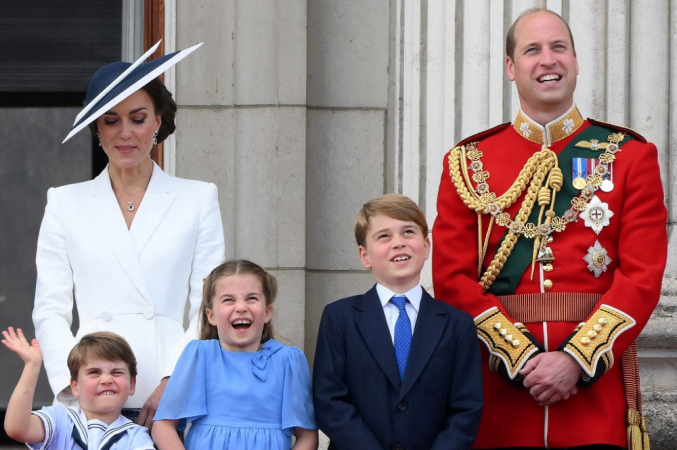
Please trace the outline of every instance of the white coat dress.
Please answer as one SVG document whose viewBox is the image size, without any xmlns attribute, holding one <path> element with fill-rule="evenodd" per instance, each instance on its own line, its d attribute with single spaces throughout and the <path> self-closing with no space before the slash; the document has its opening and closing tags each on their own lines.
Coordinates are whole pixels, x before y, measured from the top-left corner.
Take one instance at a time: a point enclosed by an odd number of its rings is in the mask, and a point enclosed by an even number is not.
<svg viewBox="0 0 677 450">
<path fill-rule="evenodd" d="M 225 258 L 224 234 L 215 184 L 170 177 L 155 164 L 147 190 L 128 230 L 111 185 L 107 167 L 95 180 L 50 189 L 38 240 L 36 261 L 37 279 L 33 320 L 50 385 L 59 402 L 73 404 L 68 389 L 70 376 L 66 363 L 68 353 L 83 335 L 96 331 L 110 331 L 120 334 L 129 342 L 136 356 L 138 371 L 136 392 L 126 403 L 126 408 L 140 408 L 164 376 L 170 375 L 185 345 L 197 336 L 197 322 L 204 278 Z M 76 304 L 80 327 L 74 337 L 71 331 L 73 300 Z M 186 332 L 183 323 L 188 303 L 189 328 Z"/>
</svg>

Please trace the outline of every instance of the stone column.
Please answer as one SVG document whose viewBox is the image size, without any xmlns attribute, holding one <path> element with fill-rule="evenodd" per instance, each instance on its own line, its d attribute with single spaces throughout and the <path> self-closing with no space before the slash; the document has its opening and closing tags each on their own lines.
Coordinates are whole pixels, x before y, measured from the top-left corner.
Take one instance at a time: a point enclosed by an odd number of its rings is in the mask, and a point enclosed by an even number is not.
<svg viewBox="0 0 677 450">
<path fill-rule="evenodd" d="M 307 355 L 312 362 L 320 316 L 325 305 L 333 300 L 365 292 L 375 281 L 359 262 L 353 231 L 355 216 L 363 203 L 383 193 L 389 176 L 386 170 L 388 155 L 386 137 L 388 119 L 390 2 L 386 0 L 308 0 L 307 194 L 307 227 L 306 340 Z"/>
<path fill-rule="evenodd" d="M 201 48 L 176 67 L 176 96 L 178 105 L 175 164 L 177 176 L 213 182 L 217 185 L 227 244 L 227 258 L 245 258 L 262 265 L 278 278 L 279 288 L 274 324 L 281 342 L 303 347 L 305 336 L 303 324 L 305 307 L 306 217 L 306 0 L 246 0 L 240 1 L 201 0 L 188 2 L 176 1 L 175 48 L 185 48 L 198 42 L 205 42 Z"/>
</svg>

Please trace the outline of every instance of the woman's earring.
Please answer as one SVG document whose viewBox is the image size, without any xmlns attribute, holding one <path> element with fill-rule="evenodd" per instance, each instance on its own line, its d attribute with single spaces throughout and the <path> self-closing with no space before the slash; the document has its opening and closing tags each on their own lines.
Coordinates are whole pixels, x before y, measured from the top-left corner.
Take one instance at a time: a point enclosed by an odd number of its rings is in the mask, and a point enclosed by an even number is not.
<svg viewBox="0 0 677 450">
<path fill-rule="evenodd" d="M 98 143 L 99 147 L 102 147 L 101 138 L 99 133 L 97 131 L 96 135 L 97 133 L 98 140 L 99 142 Z"/>
<path fill-rule="evenodd" d="M 153 145 L 157 145 L 158 144 L 157 140 L 158 132 L 159 131 L 155 130 L 153 136 Z"/>
</svg>

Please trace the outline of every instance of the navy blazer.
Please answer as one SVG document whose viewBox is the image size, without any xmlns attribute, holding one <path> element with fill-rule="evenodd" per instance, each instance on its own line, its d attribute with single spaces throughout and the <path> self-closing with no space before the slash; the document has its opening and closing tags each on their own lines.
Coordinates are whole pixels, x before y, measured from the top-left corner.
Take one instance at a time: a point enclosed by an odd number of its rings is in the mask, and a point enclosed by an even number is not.
<svg viewBox="0 0 677 450">
<path fill-rule="evenodd" d="M 315 410 L 318 426 L 330 439 L 329 449 L 369 450 L 388 449 L 426 450 L 431 449 L 470 449 L 478 429 L 483 402 L 480 354 L 474 322 L 470 315 L 433 298 L 424 290 L 417 318 L 404 378 L 400 379 L 392 340 L 377 292 L 374 287 L 365 294 L 339 300 L 326 306 L 321 319 L 314 364 L 313 387 Z"/>
</svg>

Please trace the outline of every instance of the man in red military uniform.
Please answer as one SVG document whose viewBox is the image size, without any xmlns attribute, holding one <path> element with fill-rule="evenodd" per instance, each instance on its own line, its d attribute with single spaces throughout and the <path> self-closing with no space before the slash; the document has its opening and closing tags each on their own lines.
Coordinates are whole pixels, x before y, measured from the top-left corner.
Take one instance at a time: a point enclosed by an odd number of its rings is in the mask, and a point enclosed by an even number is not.
<svg viewBox="0 0 677 450">
<path fill-rule="evenodd" d="M 446 155 L 438 199 L 438 216 L 433 229 L 433 282 L 436 296 L 474 315 L 484 357 L 485 407 L 475 448 L 577 448 L 596 449 L 641 447 L 647 423 L 642 419 L 635 341 L 658 302 L 667 254 L 666 212 L 655 146 L 630 130 L 582 118 L 573 100 L 578 67 L 571 29 L 558 14 L 542 9 L 532 9 L 519 16 L 508 33 L 506 67 L 508 78 L 516 83 L 522 108 L 513 124 L 505 124 L 464 140 Z"/>
</svg>

